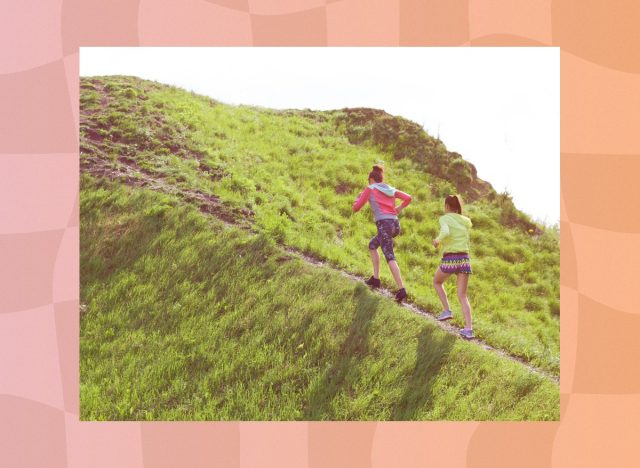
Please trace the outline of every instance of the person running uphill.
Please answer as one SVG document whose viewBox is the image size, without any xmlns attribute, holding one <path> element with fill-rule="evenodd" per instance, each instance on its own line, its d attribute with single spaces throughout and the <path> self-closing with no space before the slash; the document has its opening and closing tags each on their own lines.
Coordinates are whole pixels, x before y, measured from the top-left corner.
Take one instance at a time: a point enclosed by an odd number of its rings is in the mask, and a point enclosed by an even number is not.
<svg viewBox="0 0 640 468">
<path fill-rule="evenodd" d="M 397 215 L 407 206 L 411 203 L 411 196 L 392 187 L 383 182 L 384 178 L 383 166 L 375 165 L 369 175 L 369 184 L 352 205 L 353 212 L 358 212 L 369 201 L 374 215 L 377 231 L 377 235 L 371 239 L 368 246 L 373 266 L 373 275 L 365 283 L 374 288 L 380 287 L 381 283 L 379 277 L 380 259 L 377 248 L 381 247 L 398 289 L 395 296 L 397 301 L 401 302 L 407 295 L 402 280 L 399 267 L 395 259 L 393 247 L 393 240 L 400 232 L 400 225 Z M 396 207 L 395 199 L 403 200 L 402 204 Z"/>
<path fill-rule="evenodd" d="M 441 243 L 443 251 L 441 263 L 434 275 L 433 284 L 445 310 L 436 318 L 441 321 L 451 319 L 452 314 L 443 284 L 452 273 L 457 275 L 457 293 L 463 312 L 466 327 L 460 330 L 460 335 L 467 339 L 473 339 L 471 309 L 467 294 L 469 276 L 472 272 L 469 254 L 469 232 L 472 226 L 471 220 L 467 217 L 462 215 L 462 201 L 458 195 L 451 195 L 446 197 L 444 206 L 445 214 L 439 218 L 440 228 L 440 233 L 433 241 L 433 246 L 437 248 Z"/>
</svg>

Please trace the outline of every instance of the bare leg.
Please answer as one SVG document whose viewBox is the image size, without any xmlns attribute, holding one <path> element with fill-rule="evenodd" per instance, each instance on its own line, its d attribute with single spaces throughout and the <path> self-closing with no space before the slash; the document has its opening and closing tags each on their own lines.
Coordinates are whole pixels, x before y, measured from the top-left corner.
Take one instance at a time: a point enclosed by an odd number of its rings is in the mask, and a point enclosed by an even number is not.
<svg viewBox="0 0 640 468">
<path fill-rule="evenodd" d="M 374 250 L 370 249 L 370 253 L 373 267 L 373 274 L 374 278 L 379 279 L 380 262 L 380 258 L 377 249 Z"/>
<path fill-rule="evenodd" d="M 438 267 L 435 273 L 433 281 L 433 285 L 436 291 L 443 306 L 443 311 L 450 311 L 450 307 L 446 292 L 443 286 L 444 281 L 451 275 L 449 273 L 445 273 Z"/>
<path fill-rule="evenodd" d="M 467 288 L 470 274 L 459 273 L 457 276 L 457 292 L 458 298 L 460 302 L 464 316 L 465 322 L 465 328 L 472 329 L 471 307 L 467 295 Z"/>
<path fill-rule="evenodd" d="M 388 262 L 388 264 L 395 281 L 398 288 L 399 289 L 403 289 L 404 287 L 400 272 L 399 266 L 398 266 L 396 260 L 392 260 Z"/>
</svg>

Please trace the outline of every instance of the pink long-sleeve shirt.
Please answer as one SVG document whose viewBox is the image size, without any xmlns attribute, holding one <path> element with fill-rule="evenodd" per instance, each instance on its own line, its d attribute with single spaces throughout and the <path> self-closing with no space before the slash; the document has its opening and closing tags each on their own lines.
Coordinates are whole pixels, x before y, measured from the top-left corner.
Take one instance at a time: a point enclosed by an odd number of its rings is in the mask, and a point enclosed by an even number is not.
<svg viewBox="0 0 640 468">
<path fill-rule="evenodd" d="M 352 207 L 354 212 L 358 211 L 369 201 L 376 221 L 384 219 L 397 219 L 397 212 L 395 202 L 396 197 L 403 200 L 400 207 L 404 208 L 411 203 L 412 198 L 410 195 L 395 189 L 384 183 L 376 183 L 368 186 L 357 198 Z"/>
</svg>

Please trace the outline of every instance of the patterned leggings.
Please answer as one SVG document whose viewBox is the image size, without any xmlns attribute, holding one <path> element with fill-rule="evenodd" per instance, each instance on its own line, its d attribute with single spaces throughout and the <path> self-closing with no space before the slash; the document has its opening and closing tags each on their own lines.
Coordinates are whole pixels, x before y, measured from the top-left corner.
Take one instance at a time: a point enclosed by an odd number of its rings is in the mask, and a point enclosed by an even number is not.
<svg viewBox="0 0 640 468">
<path fill-rule="evenodd" d="M 383 219 L 376 222 L 378 232 L 376 236 L 371 239 L 368 246 L 370 250 L 375 250 L 379 247 L 381 247 L 386 260 L 388 262 L 395 259 L 393 247 L 393 238 L 400 234 L 400 225 L 398 219 Z"/>
</svg>

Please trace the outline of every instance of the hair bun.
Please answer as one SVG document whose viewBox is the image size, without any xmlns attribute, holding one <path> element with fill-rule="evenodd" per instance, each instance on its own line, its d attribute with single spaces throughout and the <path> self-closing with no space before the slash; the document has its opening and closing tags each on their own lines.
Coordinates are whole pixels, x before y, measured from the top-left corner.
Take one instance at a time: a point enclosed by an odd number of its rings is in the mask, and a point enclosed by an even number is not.
<svg viewBox="0 0 640 468">
<path fill-rule="evenodd" d="M 369 174 L 369 179 L 373 179 L 375 182 L 379 183 L 383 181 L 384 177 L 384 170 L 382 165 L 378 164 L 377 164 L 375 165 L 374 165 L 372 170 Z"/>
<path fill-rule="evenodd" d="M 463 206 L 462 200 L 460 196 L 456 194 L 457 195 L 451 195 L 447 196 L 445 200 L 445 204 L 451 209 L 459 214 L 462 214 L 462 204 Z"/>
</svg>

